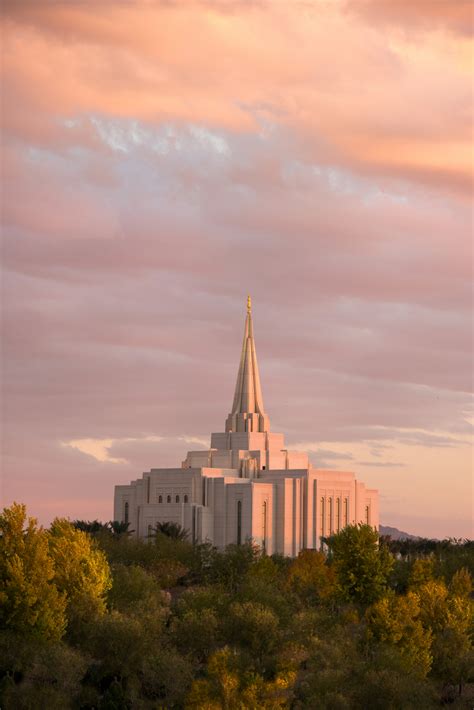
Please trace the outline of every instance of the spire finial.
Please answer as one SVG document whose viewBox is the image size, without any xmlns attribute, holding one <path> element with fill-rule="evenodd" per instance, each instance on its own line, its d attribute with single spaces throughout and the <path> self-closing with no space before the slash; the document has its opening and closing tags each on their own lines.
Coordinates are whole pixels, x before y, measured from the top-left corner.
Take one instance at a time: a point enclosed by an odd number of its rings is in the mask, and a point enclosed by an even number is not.
<svg viewBox="0 0 474 710">
<path fill-rule="evenodd" d="M 247 313 L 250 314 L 251 312 L 252 303 L 251 302 L 251 297 L 249 294 L 247 297 Z"/>
</svg>

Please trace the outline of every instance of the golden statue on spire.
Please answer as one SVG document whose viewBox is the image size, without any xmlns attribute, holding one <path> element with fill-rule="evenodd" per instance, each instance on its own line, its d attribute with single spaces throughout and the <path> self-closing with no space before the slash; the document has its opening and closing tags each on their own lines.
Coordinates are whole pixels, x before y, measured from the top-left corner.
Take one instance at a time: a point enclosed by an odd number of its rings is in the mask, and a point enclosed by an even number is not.
<svg viewBox="0 0 474 710">
<path fill-rule="evenodd" d="M 251 312 L 251 305 L 252 307 L 251 301 L 251 297 L 249 294 L 247 297 L 247 313 L 250 314 Z"/>
</svg>

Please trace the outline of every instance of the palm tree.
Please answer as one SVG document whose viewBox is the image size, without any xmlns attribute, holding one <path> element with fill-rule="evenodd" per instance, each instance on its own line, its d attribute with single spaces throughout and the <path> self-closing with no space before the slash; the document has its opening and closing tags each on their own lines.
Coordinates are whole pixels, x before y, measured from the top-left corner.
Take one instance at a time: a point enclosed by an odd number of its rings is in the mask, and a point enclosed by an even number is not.
<svg viewBox="0 0 474 710">
<path fill-rule="evenodd" d="M 180 524 L 173 522 L 166 521 L 164 522 L 158 522 L 155 526 L 153 531 L 150 535 L 150 537 L 156 537 L 160 534 L 172 539 L 179 541 L 186 541 L 189 535 L 188 531 L 183 528 Z"/>
<path fill-rule="evenodd" d="M 95 535 L 101 532 L 108 530 L 108 524 L 104 524 L 97 520 L 91 521 L 80 520 L 76 520 L 71 523 L 76 529 L 90 534 Z"/>
<path fill-rule="evenodd" d="M 129 529 L 130 523 L 128 522 L 114 521 L 110 521 L 107 525 L 109 530 L 114 537 L 130 536 L 135 531 Z"/>
</svg>

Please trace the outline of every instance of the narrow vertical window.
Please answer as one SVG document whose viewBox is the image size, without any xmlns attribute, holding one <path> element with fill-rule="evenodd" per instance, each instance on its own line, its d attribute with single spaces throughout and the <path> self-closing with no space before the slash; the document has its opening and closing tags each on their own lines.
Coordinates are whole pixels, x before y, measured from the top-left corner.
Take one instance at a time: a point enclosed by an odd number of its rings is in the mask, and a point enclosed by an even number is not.
<svg viewBox="0 0 474 710">
<path fill-rule="evenodd" d="M 147 479 L 147 503 L 150 503 L 150 484 L 151 480 L 149 476 Z"/>
<path fill-rule="evenodd" d="M 370 507 L 368 504 L 365 508 L 365 521 L 367 525 L 370 525 Z"/>
<path fill-rule="evenodd" d="M 158 498 L 158 503 L 162 503 L 163 502 L 163 498 L 162 495 L 159 495 Z"/>
<path fill-rule="evenodd" d="M 242 539 L 242 502 L 238 500 L 237 507 L 237 545 L 241 545 Z"/>
<path fill-rule="evenodd" d="M 127 502 L 125 502 L 124 507 L 124 522 L 127 523 L 129 522 L 129 503 Z"/>
<path fill-rule="evenodd" d="M 320 503 L 320 532 L 321 536 L 325 536 L 325 499 L 326 498 L 322 497 Z"/>
<path fill-rule="evenodd" d="M 339 532 L 341 528 L 341 499 L 338 497 L 336 500 L 336 528 L 337 532 Z"/>
<path fill-rule="evenodd" d="M 176 495 L 175 500 L 176 503 L 179 503 L 180 502 L 180 498 L 179 495 Z"/>
<path fill-rule="evenodd" d="M 334 531 L 333 509 L 333 508 L 333 497 L 329 498 L 329 524 L 330 534 L 332 535 Z"/>
<path fill-rule="evenodd" d="M 188 496 L 186 493 L 184 496 L 184 503 L 188 503 Z"/>
<path fill-rule="evenodd" d="M 169 494 L 167 497 L 167 503 L 171 503 L 171 497 Z"/>
<path fill-rule="evenodd" d="M 267 502 L 265 501 L 262 505 L 262 548 L 265 553 L 266 551 L 267 529 Z"/>
<path fill-rule="evenodd" d="M 344 504 L 344 526 L 347 526 L 349 522 L 349 499 L 345 497 Z"/>
</svg>

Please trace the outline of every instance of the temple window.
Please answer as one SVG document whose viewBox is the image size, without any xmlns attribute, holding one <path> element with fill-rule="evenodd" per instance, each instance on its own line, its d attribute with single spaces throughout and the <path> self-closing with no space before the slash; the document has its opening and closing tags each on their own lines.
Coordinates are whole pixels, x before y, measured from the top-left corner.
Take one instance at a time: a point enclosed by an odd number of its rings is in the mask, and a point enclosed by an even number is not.
<svg viewBox="0 0 474 710">
<path fill-rule="evenodd" d="M 322 497 L 320 503 L 321 507 L 320 514 L 320 532 L 321 536 L 325 536 L 325 499 L 326 498 Z"/>
<path fill-rule="evenodd" d="M 179 503 L 180 502 L 180 498 L 179 495 L 176 495 L 175 500 L 176 503 Z"/>
<path fill-rule="evenodd" d="M 267 502 L 265 501 L 262 505 L 262 546 L 264 553 L 266 550 L 267 527 Z"/>
<path fill-rule="evenodd" d="M 162 495 L 159 495 L 158 498 L 158 503 L 162 503 L 163 502 L 163 498 Z"/>
<path fill-rule="evenodd" d="M 337 497 L 336 502 L 336 528 L 337 532 L 339 532 L 341 528 L 341 499 Z"/>
<path fill-rule="evenodd" d="M 124 507 L 124 522 L 127 523 L 129 522 L 129 503 L 127 502 L 125 502 Z"/>
<path fill-rule="evenodd" d="M 370 506 L 368 505 L 366 505 L 365 510 L 365 521 L 367 525 L 370 525 Z"/>
<path fill-rule="evenodd" d="M 184 497 L 184 503 L 188 503 L 188 495 L 185 494 Z"/>
<path fill-rule="evenodd" d="M 345 497 L 344 502 L 344 526 L 347 526 L 349 521 L 349 499 Z"/>
<path fill-rule="evenodd" d="M 334 531 L 333 510 L 333 497 L 329 498 L 329 520 L 330 534 L 332 535 Z"/>
<path fill-rule="evenodd" d="M 242 502 L 238 500 L 237 505 L 237 545 L 241 545 L 242 539 Z"/>
<path fill-rule="evenodd" d="M 169 494 L 167 497 L 167 503 L 171 503 L 171 497 Z"/>
</svg>

